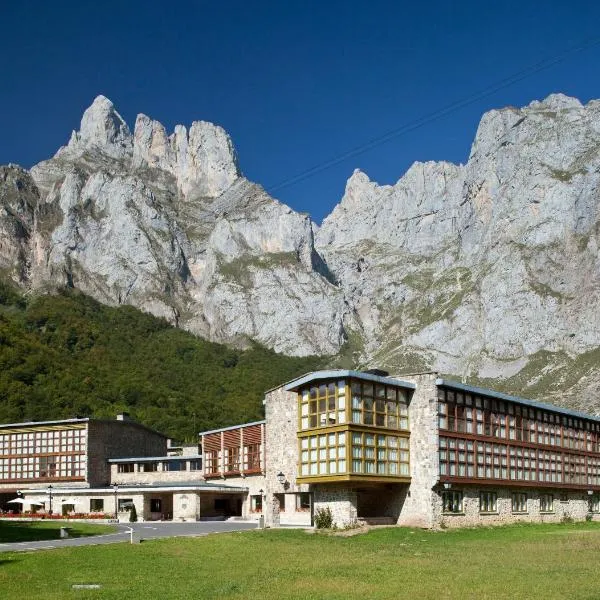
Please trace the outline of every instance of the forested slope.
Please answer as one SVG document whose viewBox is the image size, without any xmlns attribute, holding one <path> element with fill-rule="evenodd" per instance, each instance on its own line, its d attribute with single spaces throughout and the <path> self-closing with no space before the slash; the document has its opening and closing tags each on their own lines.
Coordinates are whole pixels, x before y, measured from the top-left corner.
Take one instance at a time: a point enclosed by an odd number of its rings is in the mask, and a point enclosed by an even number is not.
<svg viewBox="0 0 600 600">
<path fill-rule="evenodd" d="M 79 416 L 113 417 L 119 411 L 127 411 L 139 421 L 178 439 L 193 440 L 195 431 L 260 419 L 263 415 L 262 401 L 265 390 L 322 365 L 326 359 L 315 357 L 286 357 L 255 344 L 249 350 L 238 350 L 207 341 L 170 326 L 167 322 L 130 307 L 107 307 L 84 295 L 68 290 L 55 295 L 27 298 L 5 284 L 0 284 L 0 423 Z"/>
</svg>

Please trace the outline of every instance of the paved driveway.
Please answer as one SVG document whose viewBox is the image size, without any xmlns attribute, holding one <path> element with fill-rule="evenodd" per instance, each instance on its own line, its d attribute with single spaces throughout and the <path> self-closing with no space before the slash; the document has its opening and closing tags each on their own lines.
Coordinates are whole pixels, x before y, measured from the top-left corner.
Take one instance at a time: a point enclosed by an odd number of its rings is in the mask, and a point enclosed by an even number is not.
<svg viewBox="0 0 600 600">
<path fill-rule="evenodd" d="M 257 528 L 256 523 L 230 521 L 224 522 L 214 521 L 216 522 L 163 523 L 149 522 L 118 525 L 119 531 L 114 533 L 88 537 L 52 540 L 0 544 L 0 552 L 13 551 L 28 551 L 100 544 L 106 544 L 130 541 L 131 530 L 139 534 L 142 540 L 147 539 L 154 539 L 164 537 L 189 536 L 201 536 L 213 533 L 239 531 Z"/>
</svg>

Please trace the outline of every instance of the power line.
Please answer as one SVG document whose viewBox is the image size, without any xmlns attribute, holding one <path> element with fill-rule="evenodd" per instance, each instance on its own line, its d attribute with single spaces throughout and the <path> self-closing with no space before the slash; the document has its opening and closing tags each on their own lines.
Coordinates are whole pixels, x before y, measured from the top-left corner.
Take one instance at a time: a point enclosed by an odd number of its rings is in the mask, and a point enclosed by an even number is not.
<svg viewBox="0 0 600 600">
<path fill-rule="evenodd" d="M 559 54 L 531 65 L 520 71 L 505 78 L 486 88 L 401 126 L 391 130 L 362 144 L 303 171 L 268 188 L 268 193 L 273 193 L 302 181 L 312 176 L 346 160 L 364 153 L 371 149 L 419 128 L 478 101 L 529 77 L 539 72 L 550 68 L 566 60 L 572 55 L 579 53 L 600 44 L 600 37 L 594 37 Z"/>
</svg>

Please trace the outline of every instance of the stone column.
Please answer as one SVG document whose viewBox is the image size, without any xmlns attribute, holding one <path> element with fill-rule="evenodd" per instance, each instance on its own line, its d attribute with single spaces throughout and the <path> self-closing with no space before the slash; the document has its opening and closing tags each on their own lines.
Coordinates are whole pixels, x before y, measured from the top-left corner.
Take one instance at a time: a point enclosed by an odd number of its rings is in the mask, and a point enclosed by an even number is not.
<svg viewBox="0 0 600 600">
<path fill-rule="evenodd" d="M 417 387 L 412 396 L 409 407 L 410 447 L 410 468 L 411 482 L 401 509 L 398 524 L 412 526 L 429 528 L 435 526 L 439 518 L 438 510 L 439 496 L 432 490 L 439 479 L 439 456 L 438 452 L 439 438 L 437 407 L 437 388 L 436 383 L 437 373 L 431 372 L 409 376 L 399 375 L 398 378 L 415 383 Z"/>
</svg>

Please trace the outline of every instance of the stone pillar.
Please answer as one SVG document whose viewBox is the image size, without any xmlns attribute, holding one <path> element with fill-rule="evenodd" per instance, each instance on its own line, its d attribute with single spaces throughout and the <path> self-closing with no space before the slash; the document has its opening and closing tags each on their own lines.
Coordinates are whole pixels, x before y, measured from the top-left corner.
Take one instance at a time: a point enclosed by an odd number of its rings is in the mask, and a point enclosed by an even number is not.
<svg viewBox="0 0 600 600">
<path fill-rule="evenodd" d="M 410 470 L 411 482 L 401 509 L 398 524 L 408 526 L 425 527 L 430 528 L 435 526 L 440 517 L 438 513 L 439 497 L 433 490 L 439 479 L 439 462 L 438 445 L 439 437 L 437 407 L 437 388 L 436 383 L 437 373 L 432 372 L 408 376 L 398 375 L 399 379 L 414 382 L 417 386 L 412 396 L 409 408 L 410 448 Z"/>
<path fill-rule="evenodd" d="M 264 465 L 265 473 L 265 492 L 266 498 L 263 505 L 266 526 L 271 527 L 279 525 L 279 505 L 274 497 L 274 493 L 292 493 L 308 491 L 308 485 L 300 485 L 296 484 L 298 457 L 298 441 L 297 437 L 298 419 L 298 401 L 296 392 L 288 392 L 281 387 L 268 392 L 265 396 L 265 413 L 266 423 L 265 432 L 264 455 L 267 461 Z M 287 483 L 283 486 L 277 478 L 279 472 L 283 473 Z M 277 511 L 275 511 L 275 502 L 277 502 Z"/>
<path fill-rule="evenodd" d="M 200 495 L 196 492 L 187 492 L 183 493 L 173 493 L 173 520 L 190 521 L 196 521 L 200 520 Z"/>
</svg>

